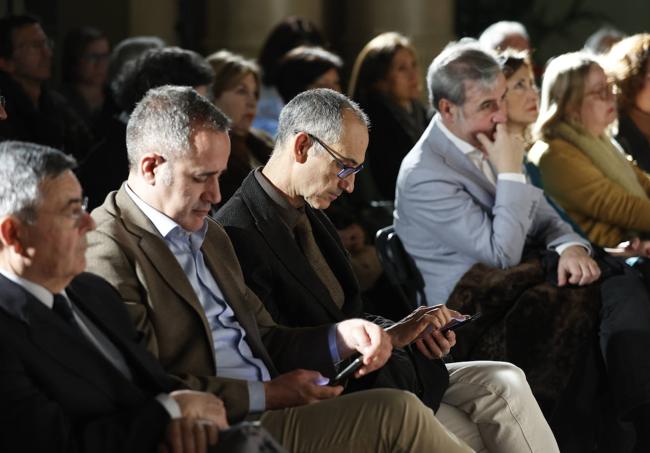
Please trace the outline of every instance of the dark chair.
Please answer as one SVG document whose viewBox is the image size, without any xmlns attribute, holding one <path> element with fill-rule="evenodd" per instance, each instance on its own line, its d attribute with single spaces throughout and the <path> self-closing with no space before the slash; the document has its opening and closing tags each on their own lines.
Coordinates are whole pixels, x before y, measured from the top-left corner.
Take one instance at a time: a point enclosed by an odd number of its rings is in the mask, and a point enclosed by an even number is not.
<svg viewBox="0 0 650 453">
<path fill-rule="evenodd" d="M 393 226 L 388 226 L 377 231 L 375 245 L 378 253 L 379 259 L 391 284 L 399 295 L 401 300 L 405 315 L 410 313 L 419 306 L 427 304 L 424 288 L 425 284 L 421 274 L 413 259 L 406 251 L 399 237 L 395 232 Z"/>
</svg>

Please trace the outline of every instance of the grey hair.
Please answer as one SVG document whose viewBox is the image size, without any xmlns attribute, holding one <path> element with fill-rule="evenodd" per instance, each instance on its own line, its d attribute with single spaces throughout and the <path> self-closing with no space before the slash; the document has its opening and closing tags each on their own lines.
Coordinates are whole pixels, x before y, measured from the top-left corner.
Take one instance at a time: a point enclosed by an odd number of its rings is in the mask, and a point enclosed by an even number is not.
<svg viewBox="0 0 650 453">
<path fill-rule="evenodd" d="M 135 168 L 142 157 L 146 153 L 154 151 L 170 161 L 184 156 L 192 151 L 191 137 L 193 132 L 201 128 L 205 128 L 218 132 L 227 132 L 230 122 L 227 116 L 207 99 L 199 94 L 192 87 L 185 87 L 167 85 L 151 89 L 137 105 L 132 114 L 127 125 L 126 140 L 130 168 Z"/>
<path fill-rule="evenodd" d="M 128 62 L 135 59 L 147 50 L 154 48 L 162 48 L 166 46 L 165 41 L 156 36 L 136 36 L 127 38 L 119 42 L 114 48 L 110 56 L 108 72 L 108 80 L 111 81 L 119 74 L 124 65 Z"/>
<path fill-rule="evenodd" d="M 297 95 L 280 112 L 278 131 L 276 141 L 278 145 L 285 144 L 297 131 L 310 133 L 329 144 L 335 144 L 340 142 L 343 131 L 343 115 L 346 110 L 353 115 L 368 128 L 370 124 L 367 116 L 356 103 L 343 94 L 330 89 L 322 88 L 305 91 Z"/>
<path fill-rule="evenodd" d="M 608 53 L 611 47 L 612 42 L 616 42 L 621 40 L 626 37 L 626 34 L 612 26 L 607 25 L 600 28 L 588 37 L 583 48 L 584 51 L 590 52 L 595 55 L 604 55 Z"/>
<path fill-rule="evenodd" d="M 519 22 L 511 21 L 499 21 L 489 26 L 483 31 L 478 40 L 479 40 L 480 45 L 488 49 L 496 50 L 507 37 L 511 35 L 520 35 L 529 40 L 529 35 L 524 25 Z"/>
<path fill-rule="evenodd" d="M 465 81 L 478 82 L 486 87 L 492 84 L 501 72 L 500 66 L 494 56 L 481 47 L 476 40 L 465 38 L 457 42 L 450 43 L 432 62 L 427 71 L 427 83 L 429 91 L 429 97 L 432 107 L 437 110 L 440 100 L 445 99 L 457 105 L 463 105 L 466 97 Z"/>
<path fill-rule="evenodd" d="M 57 177 L 66 171 L 76 168 L 76 163 L 75 159 L 55 149 L 49 147 L 26 142 L 14 141 L 5 141 L 0 144 L 0 217 L 14 215 L 28 222 L 34 221 L 36 217 L 36 209 L 42 198 L 41 185 L 44 180 Z"/>
</svg>

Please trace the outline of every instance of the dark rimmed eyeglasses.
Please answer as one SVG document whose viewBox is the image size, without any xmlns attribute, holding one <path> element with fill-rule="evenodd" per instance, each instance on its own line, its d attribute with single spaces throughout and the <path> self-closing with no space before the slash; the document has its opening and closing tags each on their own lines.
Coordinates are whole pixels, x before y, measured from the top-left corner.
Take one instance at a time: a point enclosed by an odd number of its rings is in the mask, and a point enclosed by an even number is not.
<svg viewBox="0 0 650 453">
<path fill-rule="evenodd" d="M 341 156 L 334 150 L 317 137 L 311 133 L 303 131 L 307 135 L 313 140 L 318 143 L 321 147 L 327 151 L 334 160 L 340 169 L 336 176 L 341 179 L 343 179 L 351 175 L 355 174 L 359 172 L 364 168 L 364 164 L 362 163 L 357 166 L 350 166 L 346 164 L 342 159 L 343 156 Z M 299 131 L 295 131 L 296 134 L 302 131 Z"/>
</svg>

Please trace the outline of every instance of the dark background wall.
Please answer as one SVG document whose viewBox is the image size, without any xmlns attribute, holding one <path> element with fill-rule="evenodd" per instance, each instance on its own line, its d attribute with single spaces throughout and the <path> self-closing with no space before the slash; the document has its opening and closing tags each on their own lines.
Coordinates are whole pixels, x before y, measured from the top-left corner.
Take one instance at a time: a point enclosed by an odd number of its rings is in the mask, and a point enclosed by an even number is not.
<svg viewBox="0 0 650 453">
<path fill-rule="evenodd" d="M 93 25 L 106 31 L 113 44 L 126 37 L 141 34 L 155 34 L 168 41 L 206 54 L 225 47 L 250 57 L 255 57 L 267 33 L 277 21 L 290 14 L 297 14 L 309 18 L 322 28 L 334 49 L 344 58 L 349 69 L 357 52 L 371 37 L 383 31 L 397 30 L 412 38 L 420 54 L 423 71 L 431 60 L 449 40 L 462 36 L 476 36 L 490 23 L 501 19 L 519 20 L 527 26 L 536 49 L 535 58 L 541 65 L 552 55 L 580 48 L 590 34 L 604 24 L 610 24 L 628 33 L 650 30 L 650 2 L 637 0 L 342 0 L 0 0 L 0 13 L 29 11 L 40 16 L 48 33 L 60 44 L 66 31 L 77 25 Z"/>
</svg>

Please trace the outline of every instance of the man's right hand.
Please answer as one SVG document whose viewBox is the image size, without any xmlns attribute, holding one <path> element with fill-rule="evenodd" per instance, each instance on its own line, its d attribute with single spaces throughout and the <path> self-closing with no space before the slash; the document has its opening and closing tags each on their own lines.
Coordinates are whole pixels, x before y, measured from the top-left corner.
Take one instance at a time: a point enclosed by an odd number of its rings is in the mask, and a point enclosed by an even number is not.
<svg viewBox="0 0 650 453">
<path fill-rule="evenodd" d="M 485 134 L 481 133 L 477 134 L 477 138 L 482 145 L 489 161 L 493 164 L 498 173 L 522 173 L 522 168 L 525 151 L 525 144 L 523 138 L 518 135 L 509 133 L 505 124 L 497 124 L 493 142 Z"/>
<path fill-rule="evenodd" d="M 338 396 L 343 390 L 343 386 L 336 386 L 318 385 L 328 381 L 318 371 L 298 369 L 288 373 L 283 374 L 270 381 L 265 382 L 264 385 L 266 400 L 266 409 L 271 410 L 299 406 L 316 402 Z"/>
<path fill-rule="evenodd" d="M 170 420 L 166 430 L 165 439 L 158 445 L 158 453 L 207 453 L 209 446 L 216 445 L 218 440 L 218 427 L 214 424 L 208 421 L 198 420 L 186 417 L 181 417 L 183 418 Z"/>
<path fill-rule="evenodd" d="M 219 429 L 223 429 L 228 428 L 228 424 L 224 405 L 221 399 L 212 394 L 208 393 L 189 390 L 179 390 L 171 393 L 170 395 L 178 404 L 180 408 L 182 416 L 194 419 L 200 419 L 208 421 L 212 423 Z"/>
</svg>

